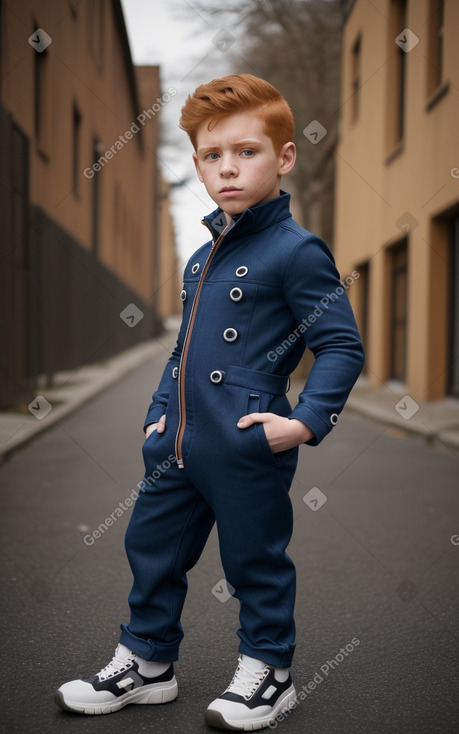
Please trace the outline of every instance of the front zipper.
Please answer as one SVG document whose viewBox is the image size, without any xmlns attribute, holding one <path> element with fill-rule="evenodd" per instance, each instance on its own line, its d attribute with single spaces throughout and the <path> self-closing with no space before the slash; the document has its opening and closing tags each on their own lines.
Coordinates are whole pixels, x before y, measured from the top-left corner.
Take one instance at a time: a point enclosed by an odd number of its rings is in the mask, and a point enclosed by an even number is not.
<svg viewBox="0 0 459 734">
<path fill-rule="evenodd" d="M 182 454 L 182 442 L 186 424 L 185 397 L 185 372 L 189 343 L 195 320 L 196 312 L 203 283 L 206 274 L 217 249 L 221 241 L 232 222 L 229 223 L 214 242 L 202 271 L 194 298 L 190 316 L 184 340 L 181 357 L 179 365 L 178 380 L 179 416 L 179 422 L 175 442 L 175 451 L 178 469 L 184 469 L 184 464 Z M 212 235 L 212 230 L 204 219 L 201 223 L 208 227 Z"/>
</svg>

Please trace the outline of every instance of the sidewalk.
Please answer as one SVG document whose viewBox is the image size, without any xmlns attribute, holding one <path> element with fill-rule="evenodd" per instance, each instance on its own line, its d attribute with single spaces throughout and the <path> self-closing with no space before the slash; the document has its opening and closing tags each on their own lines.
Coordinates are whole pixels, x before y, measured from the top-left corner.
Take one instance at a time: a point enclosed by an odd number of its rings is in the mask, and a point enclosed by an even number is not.
<svg viewBox="0 0 459 734">
<path fill-rule="evenodd" d="M 391 425 L 395 430 L 423 438 L 430 445 L 446 447 L 454 451 L 459 451 L 459 400 L 452 398 L 447 398 L 418 404 L 398 383 L 390 383 L 377 388 L 372 387 L 366 377 L 361 377 L 356 384 L 347 403 L 347 409 L 369 419 Z"/>
<path fill-rule="evenodd" d="M 53 388 L 49 389 L 39 384 L 36 396 L 29 405 L 27 412 L 16 412 L 10 411 L 0 412 L 0 464 L 20 448 L 76 410 L 85 403 L 149 360 L 159 358 L 165 362 L 175 343 L 176 330 L 170 324 L 170 330 L 155 338 L 137 345 L 101 362 L 82 366 L 71 370 L 59 372 L 54 375 Z"/>
<path fill-rule="evenodd" d="M 170 323 L 169 330 L 159 337 L 140 344 L 105 361 L 58 373 L 54 377 L 53 389 L 37 388 L 37 397 L 31 402 L 28 413 L 0 412 L 0 463 L 29 441 L 58 422 L 95 396 L 147 361 L 158 357 L 164 360 L 173 347 L 177 327 Z M 353 389 L 346 408 L 364 417 L 389 426 L 406 434 L 413 434 L 423 438 L 430 445 L 443 446 L 459 452 L 459 400 L 450 398 L 418 404 L 397 385 L 387 385 L 376 389 L 370 386 L 368 380 L 362 376 Z M 296 379 L 291 394 L 303 387 Z"/>
</svg>

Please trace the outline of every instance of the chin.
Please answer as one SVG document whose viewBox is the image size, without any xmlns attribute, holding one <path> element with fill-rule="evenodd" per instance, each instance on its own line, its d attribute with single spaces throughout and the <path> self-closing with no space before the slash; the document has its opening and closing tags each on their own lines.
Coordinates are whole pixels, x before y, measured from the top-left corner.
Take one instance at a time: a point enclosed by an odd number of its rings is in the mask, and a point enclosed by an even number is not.
<svg viewBox="0 0 459 734">
<path fill-rule="evenodd" d="M 230 202 L 226 201 L 217 202 L 218 206 L 224 211 L 230 215 L 242 213 L 249 205 L 245 203 Z"/>
<path fill-rule="evenodd" d="M 218 202 L 218 204 L 221 208 L 229 213 L 240 213 L 251 206 L 253 206 L 255 202 L 252 200 L 223 199 L 223 200 Z"/>
</svg>

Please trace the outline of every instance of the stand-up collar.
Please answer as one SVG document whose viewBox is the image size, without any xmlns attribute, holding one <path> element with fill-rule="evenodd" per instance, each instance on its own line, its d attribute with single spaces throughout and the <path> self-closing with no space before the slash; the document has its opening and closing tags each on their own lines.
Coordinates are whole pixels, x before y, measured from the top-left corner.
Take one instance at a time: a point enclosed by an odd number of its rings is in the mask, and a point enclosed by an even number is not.
<svg viewBox="0 0 459 734">
<path fill-rule="evenodd" d="M 248 208 L 234 219 L 228 232 L 236 230 L 238 235 L 245 235 L 254 233 L 272 225 L 283 219 L 291 218 L 290 207 L 290 194 L 286 192 L 281 191 L 279 196 L 261 204 Z M 203 222 L 210 230 L 215 240 L 226 227 L 226 219 L 222 209 L 219 207 L 208 215 L 204 217 Z"/>
</svg>

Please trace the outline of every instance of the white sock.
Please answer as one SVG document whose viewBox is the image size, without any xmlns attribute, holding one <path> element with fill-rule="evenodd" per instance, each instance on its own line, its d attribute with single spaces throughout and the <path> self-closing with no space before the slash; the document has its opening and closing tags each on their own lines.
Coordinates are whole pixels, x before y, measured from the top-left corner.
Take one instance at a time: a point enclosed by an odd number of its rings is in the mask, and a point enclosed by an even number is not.
<svg viewBox="0 0 459 734">
<path fill-rule="evenodd" d="M 245 654 L 242 654 L 241 659 L 242 664 L 249 670 L 252 672 L 260 671 L 265 667 L 265 663 L 258 659 L 249 656 Z"/>
<path fill-rule="evenodd" d="M 277 668 L 276 667 L 274 676 L 277 681 L 282 683 L 284 682 L 288 679 L 289 673 L 289 669 L 287 668 Z"/>
<path fill-rule="evenodd" d="M 244 654 L 242 656 L 242 662 L 244 666 L 252 672 L 255 672 L 263 669 L 266 664 L 262 661 Z M 285 682 L 289 675 L 289 668 L 275 668 L 275 679 L 280 682 Z"/>
<path fill-rule="evenodd" d="M 145 660 L 137 655 L 136 658 L 139 667 L 139 671 L 141 675 L 150 678 L 158 676 L 162 674 L 169 668 L 170 664 L 169 662 L 163 663 L 161 662 Z"/>
</svg>

